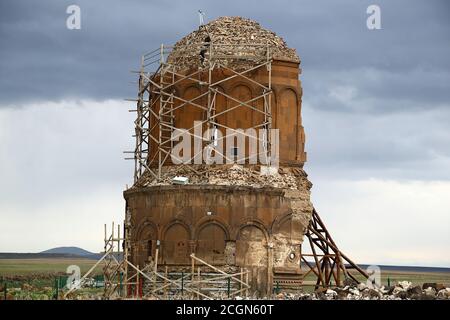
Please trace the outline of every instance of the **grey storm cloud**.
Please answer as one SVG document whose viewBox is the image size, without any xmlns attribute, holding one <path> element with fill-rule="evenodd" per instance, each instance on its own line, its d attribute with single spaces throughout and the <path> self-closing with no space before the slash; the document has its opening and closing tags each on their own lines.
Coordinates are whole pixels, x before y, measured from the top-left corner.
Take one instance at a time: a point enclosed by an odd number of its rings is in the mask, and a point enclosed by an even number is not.
<svg viewBox="0 0 450 320">
<path fill-rule="evenodd" d="M 126 5 L 121 1 L 58 1 L 42 0 L 37 4 L 22 0 L 0 2 L 0 106 L 19 106 L 23 104 L 72 99 L 98 100 L 130 98 L 136 95 L 135 75 L 129 72 L 138 68 L 140 54 L 158 47 L 161 43 L 172 44 L 198 26 L 197 9 L 205 10 L 207 20 L 226 15 L 239 15 L 255 19 L 284 38 L 290 46 L 296 48 L 302 60 L 303 119 L 307 134 L 308 168 L 313 172 L 342 173 L 349 176 L 379 175 L 385 177 L 431 179 L 450 179 L 442 168 L 448 168 L 448 134 L 447 125 L 450 113 L 450 41 L 450 21 L 447 16 L 450 6 L 447 1 L 434 1 L 432 5 L 425 1 L 376 1 L 381 8 L 382 30 L 370 31 L 366 26 L 366 9 L 373 1 L 279 1 L 275 7 L 270 1 L 232 1 L 211 3 L 207 1 L 127 1 Z M 81 7 L 81 30 L 67 30 L 66 25 L 66 7 L 75 3 Z"/>
<path fill-rule="evenodd" d="M 273 30 L 286 39 L 289 45 L 297 49 L 302 60 L 305 99 L 321 97 L 314 105 L 318 108 L 345 110 L 335 98 L 326 94 L 331 87 L 346 85 L 355 87 L 357 94 L 367 100 L 373 96 L 391 98 L 400 102 L 376 107 L 377 111 L 399 107 L 405 103 L 416 105 L 423 101 L 441 103 L 449 100 L 450 43 L 448 39 L 450 21 L 446 14 L 450 6 L 446 1 L 436 1 L 431 5 L 425 1 L 377 1 L 382 13 L 382 30 L 371 31 L 366 28 L 366 8 L 373 1 L 279 1 L 275 7 L 270 1 L 229 1 L 223 3 L 204 1 L 127 1 L 126 5 L 121 1 L 60 1 L 42 0 L 37 3 L 23 0 L 5 0 L 0 3 L 0 84 L 0 102 L 9 103 L 22 101 L 57 100 L 68 97 L 101 99 L 133 97 L 136 89 L 128 82 L 134 80 L 129 71 L 137 68 L 140 54 L 157 47 L 161 43 L 172 44 L 198 26 L 197 10 L 201 8 L 207 13 L 207 20 L 223 15 L 242 15 L 259 21 L 263 26 Z M 81 7 L 82 29 L 77 31 L 65 29 L 67 6 L 75 3 Z"/>
<path fill-rule="evenodd" d="M 128 112 L 133 104 L 120 100 L 136 96 L 135 74 L 128 72 L 138 68 L 140 54 L 156 48 L 162 43 L 171 44 L 198 27 L 197 9 L 203 9 L 207 21 L 220 16 L 243 16 L 256 20 L 285 39 L 290 47 L 296 48 L 302 60 L 302 120 L 305 128 L 308 159 L 305 167 L 314 185 L 312 194 L 314 203 L 343 250 L 361 262 L 448 265 L 448 192 L 450 185 L 450 40 L 449 1 L 365 0 L 282 1 L 250 0 L 204 1 L 70 0 L 0 0 L 0 225 L 8 226 L 0 234 L 0 251 L 38 251 L 61 245 L 78 245 L 94 251 L 100 249 L 102 224 L 123 219 L 123 191 L 126 183 L 132 183 L 133 163 L 123 161 L 123 150 L 133 150 L 133 114 Z M 68 30 L 66 9 L 71 3 L 81 6 L 81 30 Z M 368 30 L 366 8 L 377 3 L 381 9 L 382 30 Z"/>
<path fill-rule="evenodd" d="M 376 115 L 369 115 L 358 113 L 351 113 L 333 112 L 313 109 L 310 105 L 306 103 L 303 114 L 304 124 L 307 134 L 306 141 L 308 153 L 307 169 L 313 176 L 359 179 L 370 177 L 374 178 L 403 180 L 407 179 L 428 180 L 450 180 L 450 151 L 448 147 L 450 140 L 450 133 L 448 126 L 450 119 L 450 108 L 417 111 L 408 113 L 404 112 Z"/>
</svg>

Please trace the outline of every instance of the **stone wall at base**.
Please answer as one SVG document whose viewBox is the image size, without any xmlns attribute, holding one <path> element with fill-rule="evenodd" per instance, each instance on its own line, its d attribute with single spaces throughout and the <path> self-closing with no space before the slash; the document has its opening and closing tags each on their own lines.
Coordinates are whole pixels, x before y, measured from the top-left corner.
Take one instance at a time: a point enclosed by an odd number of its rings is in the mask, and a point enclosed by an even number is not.
<svg viewBox="0 0 450 320">
<path fill-rule="evenodd" d="M 216 184 L 192 184 L 186 185 L 156 184 L 140 187 L 134 187 L 124 192 L 128 212 L 131 216 L 132 263 L 142 266 L 154 256 L 158 241 L 160 242 L 158 264 L 170 266 L 189 266 L 191 262 L 189 255 L 193 253 L 200 258 L 216 266 L 234 266 L 247 268 L 251 272 L 250 281 L 253 290 L 263 295 L 271 291 L 274 273 L 300 274 L 300 247 L 312 213 L 312 205 L 309 199 L 311 184 L 301 169 L 292 170 L 284 167 L 285 172 L 276 179 L 295 181 L 290 187 L 276 188 L 265 185 L 250 185 L 251 179 L 240 185 L 224 185 L 215 180 Z"/>
</svg>

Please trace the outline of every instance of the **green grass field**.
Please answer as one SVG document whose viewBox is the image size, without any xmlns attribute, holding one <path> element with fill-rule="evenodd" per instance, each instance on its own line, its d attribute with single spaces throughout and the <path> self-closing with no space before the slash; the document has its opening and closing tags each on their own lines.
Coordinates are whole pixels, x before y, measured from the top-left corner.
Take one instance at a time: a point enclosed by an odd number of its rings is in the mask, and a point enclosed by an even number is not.
<svg viewBox="0 0 450 320">
<path fill-rule="evenodd" d="M 87 272 L 96 262 L 95 260 L 81 259 L 71 259 L 60 258 L 56 259 L 0 259 L 0 276 L 22 276 L 34 274 L 41 274 L 64 273 L 66 272 L 68 266 L 72 265 L 76 265 L 80 267 L 82 273 Z M 99 267 L 96 271 L 101 271 Z"/>
<path fill-rule="evenodd" d="M 40 275 L 63 274 L 65 273 L 68 266 L 73 265 L 79 266 L 83 275 L 86 272 L 95 264 L 96 260 L 80 259 L 74 259 L 58 258 L 56 259 L 0 259 L 0 278 L 4 276 L 9 277 L 17 276 L 25 278 L 28 276 L 36 277 Z M 450 286 L 450 273 L 428 272 L 424 272 L 418 273 L 406 271 L 388 271 L 382 271 L 382 283 L 386 285 L 389 277 L 391 284 L 393 284 L 398 281 L 408 280 L 414 283 L 421 284 L 425 282 L 434 282 L 443 283 Z M 94 272 L 94 274 L 101 274 L 101 266 L 98 266 Z M 307 280 L 313 280 L 312 274 Z"/>
<path fill-rule="evenodd" d="M 82 275 L 88 271 L 96 262 L 96 260 L 65 258 L 50 259 L 0 259 L 0 288 L 6 281 L 8 287 L 13 294 L 15 299 L 43 299 L 52 298 L 55 292 L 55 283 L 59 278 L 62 282 L 68 266 L 72 265 L 76 265 L 80 267 Z M 383 285 L 387 285 L 389 278 L 391 286 L 400 281 L 410 281 L 417 286 L 427 282 L 434 283 L 441 283 L 450 288 L 450 272 L 420 272 L 402 271 L 382 270 L 381 279 Z M 103 289 L 91 289 L 87 288 L 82 290 L 88 293 L 93 293 L 100 294 Z M 305 280 L 305 284 L 311 284 L 315 283 L 313 275 L 311 273 Z M 102 266 L 98 266 L 94 271 L 92 276 L 102 274 Z M 307 286 L 303 288 L 307 292 L 314 291 L 313 286 Z M 365 280 L 360 276 L 356 277 L 362 281 Z"/>
<path fill-rule="evenodd" d="M 44 259 L 0 259 L 0 288 L 8 287 L 8 299 L 22 299 L 43 300 L 54 299 L 57 292 L 61 295 L 61 291 L 56 289 L 59 280 L 60 286 L 64 286 L 66 279 L 66 271 L 69 266 L 76 265 L 80 267 L 82 275 L 88 271 L 96 262 L 97 260 L 65 258 L 59 258 L 51 259 L 48 258 Z M 88 288 L 80 290 L 81 293 L 100 295 L 104 289 Z M 101 265 L 93 271 L 92 276 L 102 274 Z M 0 299 L 4 299 L 4 290 L 0 294 Z"/>
</svg>

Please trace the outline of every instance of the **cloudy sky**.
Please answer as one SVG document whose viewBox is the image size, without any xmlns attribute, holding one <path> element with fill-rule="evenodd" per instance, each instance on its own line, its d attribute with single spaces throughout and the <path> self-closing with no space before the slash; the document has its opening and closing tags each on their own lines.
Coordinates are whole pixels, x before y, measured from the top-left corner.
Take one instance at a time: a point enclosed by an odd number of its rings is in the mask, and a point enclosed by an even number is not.
<svg viewBox="0 0 450 320">
<path fill-rule="evenodd" d="M 296 48 L 302 60 L 303 116 L 307 139 L 308 162 L 305 167 L 314 185 L 312 192 L 314 204 L 342 250 L 360 263 L 450 266 L 450 4 L 446 1 L 276 1 L 190 1 L 129 1 L 125 1 L 1 0 L 0 8 L 0 251 L 36 252 L 56 246 L 75 245 L 93 251 L 102 250 L 103 224 L 122 220 L 124 213 L 123 189 L 132 182 L 133 163 L 124 161 L 122 151 L 132 149 L 133 114 L 126 111 L 134 106 L 122 99 L 136 96 L 135 77 L 129 71 L 137 68 L 140 54 L 158 47 L 162 43 L 171 44 L 198 27 L 197 9 L 205 11 L 207 20 L 226 15 L 244 16 L 258 21 L 284 38 L 290 46 Z M 81 7 L 81 30 L 67 30 L 66 7 L 75 3 Z M 366 9 L 372 3 L 381 7 L 381 30 L 368 30 Z"/>
</svg>

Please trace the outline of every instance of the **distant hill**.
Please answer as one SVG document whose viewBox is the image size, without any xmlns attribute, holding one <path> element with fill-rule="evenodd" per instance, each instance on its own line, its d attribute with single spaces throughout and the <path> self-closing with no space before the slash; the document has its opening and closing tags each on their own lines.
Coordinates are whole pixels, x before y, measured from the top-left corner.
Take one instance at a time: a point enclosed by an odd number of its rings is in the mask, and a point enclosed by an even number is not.
<svg viewBox="0 0 450 320">
<path fill-rule="evenodd" d="M 40 252 L 40 254 L 56 254 L 71 255 L 86 256 L 90 256 L 95 254 L 93 253 L 78 247 L 57 247 L 55 248 L 50 249 Z"/>
<path fill-rule="evenodd" d="M 97 260 L 101 258 L 102 254 L 93 253 L 78 247 L 59 247 L 50 249 L 37 253 L 15 253 L 11 252 L 7 253 L 0 253 L 0 259 L 51 259 L 64 258 L 81 259 L 79 258 Z"/>
</svg>

